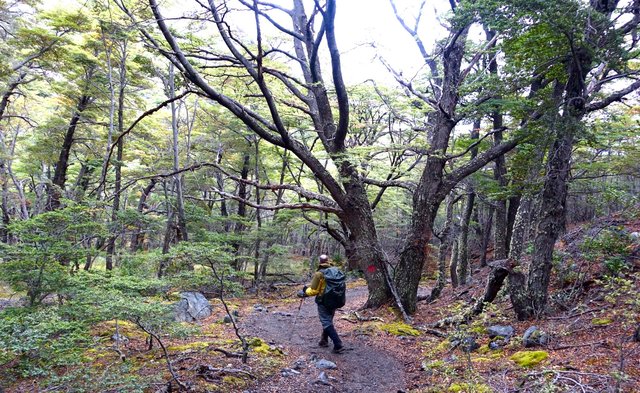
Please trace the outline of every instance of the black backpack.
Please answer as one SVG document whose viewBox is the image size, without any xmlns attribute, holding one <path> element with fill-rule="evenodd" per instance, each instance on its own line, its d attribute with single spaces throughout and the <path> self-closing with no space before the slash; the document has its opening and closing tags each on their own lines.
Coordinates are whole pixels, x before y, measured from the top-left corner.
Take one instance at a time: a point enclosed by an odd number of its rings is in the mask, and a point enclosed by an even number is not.
<svg viewBox="0 0 640 393">
<path fill-rule="evenodd" d="M 331 267 L 326 269 L 321 270 L 324 276 L 326 286 L 323 294 L 315 299 L 320 304 L 321 304 L 330 309 L 335 309 L 343 307 L 346 302 L 346 278 L 345 274 L 335 267 Z"/>
</svg>

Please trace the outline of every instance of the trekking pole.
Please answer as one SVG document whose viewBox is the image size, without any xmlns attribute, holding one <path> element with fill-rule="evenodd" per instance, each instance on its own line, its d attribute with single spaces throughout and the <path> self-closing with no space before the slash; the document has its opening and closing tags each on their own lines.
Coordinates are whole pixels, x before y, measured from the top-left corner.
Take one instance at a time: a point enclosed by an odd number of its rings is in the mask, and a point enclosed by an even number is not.
<svg viewBox="0 0 640 393">
<path fill-rule="evenodd" d="M 298 319 L 301 313 L 301 308 L 305 299 L 306 298 L 302 297 L 299 304 L 298 309 L 293 321 L 291 330 L 288 341 L 291 341 L 291 339 L 295 330 L 295 327 Z"/>
</svg>

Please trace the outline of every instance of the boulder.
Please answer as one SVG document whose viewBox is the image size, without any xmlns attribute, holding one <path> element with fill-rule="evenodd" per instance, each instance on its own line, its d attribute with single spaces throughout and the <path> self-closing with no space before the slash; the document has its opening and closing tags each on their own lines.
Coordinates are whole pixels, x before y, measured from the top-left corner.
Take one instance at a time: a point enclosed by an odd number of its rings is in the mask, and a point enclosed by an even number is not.
<svg viewBox="0 0 640 393">
<path fill-rule="evenodd" d="M 511 326 L 493 325 L 495 326 L 490 326 L 487 330 L 488 333 L 490 338 L 501 337 L 507 340 L 508 340 L 512 337 L 515 332 L 515 329 Z"/>
<path fill-rule="evenodd" d="M 537 346 L 546 346 L 549 342 L 549 335 L 539 329 L 535 326 L 530 326 L 525 332 L 523 336 L 523 343 L 526 348 Z"/>
<path fill-rule="evenodd" d="M 175 320 L 178 322 L 192 322 L 200 320 L 210 316 L 212 312 L 212 308 L 209 302 L 202 293 L 196 292 L 184 292 L 180 294 L 181 300 L 175 305 Z"/>
</svg>

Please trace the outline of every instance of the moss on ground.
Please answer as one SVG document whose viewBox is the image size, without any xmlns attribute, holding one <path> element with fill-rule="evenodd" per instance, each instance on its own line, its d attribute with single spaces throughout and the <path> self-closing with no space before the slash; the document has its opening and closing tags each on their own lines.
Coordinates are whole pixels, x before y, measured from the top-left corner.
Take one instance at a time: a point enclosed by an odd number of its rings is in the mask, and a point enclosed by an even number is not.
<svg viewBox="0 0 640 393">
<path fill-rule="evenodd" d="M 383 331 L 385 331 L 393 335 L 400 336 L 420 336 L 420 331 L 402 322 L 391 322 L 393 323 L 382 324 L 378 327 Z"/>
<path fill-rule="evenodd" d="M 168 350 L 173 351 L 181 352 L 192 351 L 196 351 L 204 349 L 208 347 L 214 343 L 210 343 L 212 342 L 194 341 L 196 342 L 192 342 L 181 345 L 174 345 L 167 347 Z"/>
<path fill-rule="evenodd" d="M 613 320 L 609 318 L 594 318 L 591 320 L 591 324 L 594 326 L 605 326 L 610 324 L 613 323 Z"/>
<path fill-rule="evenodd" d="M 510 357 L 510 359 L 520 366 L 524 368 L 530 368 L 535 366 L 547 359 L 549 355 L 546 351 L 519 351 Z"/>
<path fill-rule="evenodd" d="M 284 354 L 280 348 L 271 346 L 262 339 L 260 338 L 252 338 L 248 340 L 249 346 L 253 352 L 265 355 L 279 356 L 283 356 Z"/>
<path fill-rule="evenodd" d="M 120 334 L 123 335 L 129 339 L 146 339 L 148 335 L 135 324 L 129 321 L 122 320 L 118 320 L 118 329 Z M 101 322 L 93 326 L 91 330 L 93 335 L 104 337 L 112 337 L 116 332 L 116 320 L 110 320 Z"/>
<path fill-rule="evenodd" d="M 468 383 L 452 383 L 449 387 L 447 391 L 457 393 L 490 393 L 492 390 L 488 385 L 480 383 Z"/>
</svg>

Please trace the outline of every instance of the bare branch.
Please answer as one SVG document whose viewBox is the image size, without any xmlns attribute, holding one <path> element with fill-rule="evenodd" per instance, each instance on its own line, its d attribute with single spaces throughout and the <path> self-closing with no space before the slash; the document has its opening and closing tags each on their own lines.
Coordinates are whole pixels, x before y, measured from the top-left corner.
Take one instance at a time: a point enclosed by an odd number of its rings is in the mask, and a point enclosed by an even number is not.
<svg viewBox="0 0 640 393">
<path fill-rule="evenodd" d="M 363 182 L 366 184 L 371 184 L 380 187 L 397 187 L 405 189 L 414 192 L 417 187 L 416 183 L 403 181 L 393 180 L 388 180 L 384 181 L 368 178 L 362 178 Z"/>
<path fill-rule="evenodd" d="M 600 101 L 594 102 L 586 106 L 585 110 L 587 113 L 606 108 L 608 106 L 614 102 L 621 101 L 623 100 L 625 96 L 635 91 L 640 88 L 640 80 L 635 81 L 635 82 L 623 89 L 611 94 L 602 100 Z"/>
</svg>

